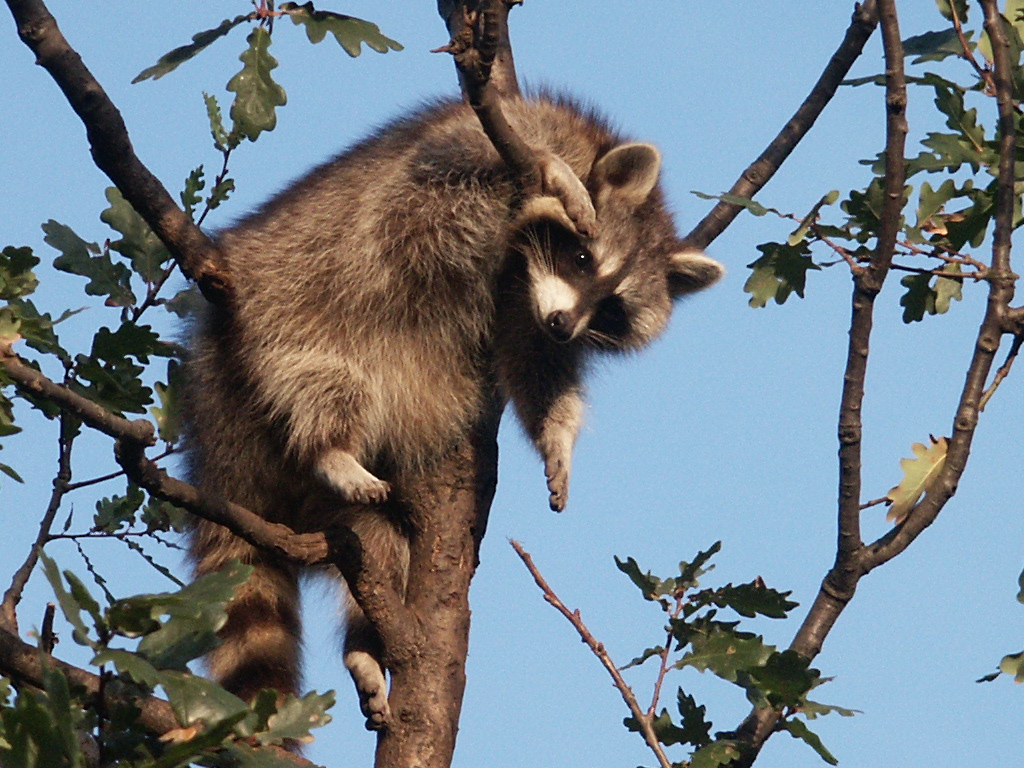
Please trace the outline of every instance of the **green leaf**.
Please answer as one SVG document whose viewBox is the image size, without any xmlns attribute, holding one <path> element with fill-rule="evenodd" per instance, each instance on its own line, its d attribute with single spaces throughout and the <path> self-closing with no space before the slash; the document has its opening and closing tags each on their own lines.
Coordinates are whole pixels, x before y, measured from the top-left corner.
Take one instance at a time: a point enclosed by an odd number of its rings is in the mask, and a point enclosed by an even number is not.
<svg viewBox="0 0 1024 768">
<path fill-rule="evenodd" d="M 677 693 L 677 704 L 681 719 L 685 742 L 699 748 L 711 742 L 710 731 L 712 727 L 712 722 L 706 720 L 706 705 L 698 706 L 693 696 L 685 693 L 680 686 Z"/>
<path fill-rule="evenodd" d="M 230 113 L 234 126 L 233 130 L 254 142 L 262 132 L 272 130 L 276 125 L 276 107 L 286 104 L 285 91 L 272 78 L 270 73 L 279 64 L 268 52 L 271 41 L 270 34 L 261 27 L 256 27 L 247 38 L 249 46 L 239 57 L 245 66 L 227 84 L 226 89 L 236 94 Z"/>
<path fill-rule="evenodd" d="M 686 732 L 673 723 L 667 709 L 663 708 L 660 714 L 651 720 L 651 726 L 659 742 L 667 746 L 683 743 L 689 743 Z M 642 732 L 642 727 L 636 718 L 631 716 L 623 719 L 624 724 L 630 732 Z"/>
<path fill-rule="evenodd" d="M 77 355 L 75 359 L 75 374 L 84 384 L 78 381 L 72 382 L 70 386 L 73 390 L 119 414 L 124 412 L 145 413 L 147 407 L 152 401 L 152 390 L 143 384 L 140 378 L 144 368 L 131 362 L 127 357 L 114 361 L 101 362 L 94 356 Z"/>
<path fill-rule="evenodd" d="M 9 477 L 19 483 L 24 483 L 24 481 L 16 471 L 8 465 L 0 463 L 0 472 L 1 472 Z"/>
<path fill-rule="evenodd" d="M 620 668 L 620 670 L 623 670 L 641 665 L 650 658 L 659 656 L 666 650 L 661 646 L 654 646 L 656 647 L 646 649 L 640 656 L 635 658 Z"/>
<path fill-rule="evenodd" d="M 139 684 L 145 686 L 151 690 L 162 684 L 164 675 L 140 655 L 126 650 L 105 648 L 95 655 L 91 662 L 95 667 L 113 663 L 120 675 L 127 676 Z"/>
<path fill-rule="evenodd" d="M 130 482 L 125 496 L 118 496 L 106 497 L 96 502 L 96 513 L 93 524 L 94 529 L 108 534 L 115 533 L 123 527 L 129 527 L 135 522 L 135 515 L 146 496 L 141 489 Z"/>
<path fill-rule="evenodd" d="M 305 25 L 307 37 L 314 44 L 321 42 L 327 33 L 331 33 L 346 52 L 353 57 L 357 57 L 361 52 L 361 45 L 365 44 L 379 53 L 385 53 L 390 50 L 399 51 L 403 50 L 403 45 L 383 35 L 377 25 L 363 20 L 340 14 L 327 11 L 315 10 L 312 1 L 300 5 L 294 2 L 286 2 L 279 5 L 279 10 L 291 16 L 293 23 Z"/>
<path fill-rule="evenodd" d="M 122 254 L 131 262 L 133 270 L 148 283 L 154 283 L 163 277 L 164 272 L 163 265 L 172 260 L 171 255 L 147 224 L 115 187 L 109 187 L 104 191 L 110 206 L 99 215 L 101 220 L 123 236 L 119 239 L 110 242 L 110 248 Z"/>
<path fill-rule="evenodd" d="M 615 555 L 616 566 L 619 570 L 627 575 L 630 579 L 641 591 L 646 600 L 653 601 L 660 595 L 671 593 L 671 588 L 666 592 L 665 582 L 654 576 L 649 571 L 645 574 L 641 572 L 639 565 L 631 556 L 622 561 Z"/>
<path fill-rule="evenodd" d="M 796 709 L 809 720 L 822 716 L 834 713 L 838 714 L 842 717 L 853 717 L 861 711 L 832 705 L 828 705 L 804 699 Z"/>
<path fill-rule="evenodd" d="M 157 424 L 160 439 L 170 443 L 176 442 L 180 437 L 182 426 L 180 407 L 180 392 L 183 385 L 183 374 L 181 366 L 176 360 L 170 359 L 168 363 L 167 377 L 168 384 L 157 382 L 154 387 L 155 391 L 160 403 L 159 407 L 155 406 L 149 409 Z"/>
<path fill-rule="evenodd" d="M 78 644 L 94 648 L 99 647 L 89 636 L 89 630 L 82 619 L 81 614 L 83 607 L 79 602 L 65 587 L 56 563 L 40 550 L 39 557 L 44 573 L 52 588 L 66 620 L 73 626 L 73 638 Z"/>
<path fill-rule="evenodd" d="M 934 285 L 935 299 L 934 304 L 936 313 L 943 314 L 949 310 L 951 300 L 962 301 L 962 280 L 941 277 L 937 277 Z M 961 274 L 960 264 L 950 263 L 941 268 L 943 272 L 951 274 Z"/>
<path fill-rule="evenodd" d="M 186 179 L 184 188 L 180 196 L 181 201 L 185 212 L 194 223 L 195 220 L 195 208 L 202 200 L 200 193 L 205 186 L 203 165 L 200 165 L 192 171 Z"/>
<path fill-rule="evenodd" d="M 760 636 L 724 630 L 718 625 L 708 632 L 695 632 L 691 636 L 692 651 L 686 653 L 676 665 L 679 668 L 691 666 L 702 672 L 709 670 L 727 681 L 737 683 L 738 673 L 762 666 L 776 650 L 773 646 L 765 644 Z"/>
<path fill-rule="evenodd" d="M 967 0 L 935 0 L 939 11 L 947 20 L 952 21 L 954 17 L 951 6 L 955 7 L 957 17 L 961 24 L 967 21 L 967 16 L 969 8 Z"/>
<path fill-rule="evenodd" d="M 167 301 L 163 305 L 166 310 L 173 313 L 181 319 L 197 316 L 202 307 L 206 306 L 205 300 L 196 286 L 194 285 L 184 289 Z"/>
<path fill-rule="evenodd" d="M 155 80 L 172 71 L 181 64 L 190 59 L 221 37 L 225 36 L 232 29 L 245 21 L 250 20 L 251 15 L 247 14 L 238 16 L 233 19 L 223 21 L 218 27 L 197 33 L 192 38 L 192 43 L 176 48 L 161 57 L 156 64 L 143 70 L 132 80 L 132 84 L 151 78 Z"/>
<path fill-rule="evenodd" d="M 207 199 L 207 204 L 210 210 L 214 210 L 229 198 L 230 194 L 235 191 L 235 181 L 230 178 L 226 178 L 214 185 Z"/>
<path fill-rule="evenodd" d="M 928 32 L 908 38 L 903 41 L 904 56 L 917 56 L 910 63 L 914 65 L 929 61 L 941 61 L 950 56 L 960 56 L 964 51 L 955 29 L 950 28 L 937 32 Z M 969 30 L 963 33 L 969 44 L 974 32 Z M 972 50 L 974 46 L 970 46 Z"/>
<path fill-rule="evenodd" d="M 809 729 L 807 725 L 803 721 L 793 718 L 787 718 L 779 721 L 779 726 L 787 731 L 792 736 L 805 742 L 827 763 L 831 765 L 838 765 L 838 761 L 825 747 L 818 736 Z"/>
<path fill-rule="evenodd" d="M 801 221 L 798 227 L 789 237 L 787 243 L 791 246 L 797 246 L 804 240 L 812 224 L 816 222 L 819 217 L 820 209 L 826 205 L 833 205 L 838 199 L 840 194 L 838 190 L 832 190 L 824 195 L 812 208 L 806 216 Z"/>
<path fill-rule="evenodd" d="M 264 749 L 254 749 L 244 742 L 240 741 L 234 741 L 222 752 L 233 760 L 232 766 L 236 765 L 240 768 L 294 768 L 295 762 Z"/>
<path fill-rule="evenodd" d="M 749 305 L 754 308 L 763 308 L 771 298 L 778 304 L 784 304 L 790 294 L 794 292 L 803 299 L 807 271 L 821 269 L 810 257 L 810 251 L 805 241 L 796 246 L 777 243 L 766 243 L 756 247 L 764 254 L 759 259 L 747 265 L 753 272 L 744 285 L 743 290 L 751 294 Z"/>
<path fill-rule="evenodd" d="M 9 246 L 0 251 L 0 300 L 8 301 L 33 293 L 38 284 L 38 280 L 32 270 L 40 261 L 27 246 L 18 248 Z"/>
<path fill-rule="evenodd" d="M 73 573 L 65 570 L 64 575 L 70 587 L 71 594 L 81 607 L 89 613 L 94 623 L 98 630 L 105 630 L 106 623 L 101 613 L 99 604 L 91 594 L 80 579 Z"/>
<path fill-rule="evenodd" d="M 83 310 L 66 310 L 57 320 L 53 320 L 49 313 L 40 313 L 30 299 L 14 299 L 9 302 L 8 306 L 0 309 L 0 313 L 14 331 L 16 337 L 23 338 L 28 346 L 45 354 L 53 354 L 64 363 L 70 363 L 70 355 L 60 344 L 58 337 L 54 330 L 54 326 Z M 0 336 L 11 338 L 8 331 Z"/>
<path fill-rule="evenodd" d="M 188 672 L 168 670 L 160 673 L 160 683 L 179 722 L 184 726 L 202 722 L 208 725 L 230 718 L 237 722 L 247 715 L 250 710 L 244 701 L 225 690 L 213 681 L 192 674 Z"/>
<path fill-rule="evenodd" d="M 1018 579 L 1018 584 L 1020 588 L 1017 597 L 1017 601 L 1024 604 L 1024 572 L 1023 570 Z"/>
<path fill-rule="evenodd" d="M 4 437 L 16 434 L 22 430 L 16 425 L 13 410 L 13 402 L 0 392 L 0 437 Z"/>
<path fill-rule="evenodd" d="M 721 551 L 722 543 L 720 539 L 710 546 L 708 550 L 698 552 L 692 563 L 681 561 L 679 565 L 680 575 L 676 582 L 678 588 L 689 589 L 699 586 L 699 578 L 714 568 L 714 565 L 704 567 L 714 555 Z"/>
<path fill-rule="evenodd" d="M 774 708 L 795 707 L 801 704 L 805 695 L 820 679 L 820 671 L 809 667 L 810 659 L 792 650 L 785 650 L 771 655 L 762 666 L 746 670 L 748 674 L 759 690 Z"/>
<path fill-rule="evenodd" d="M 782 592 L 767 587 L 761 578 L 751 582 L 737 586 L 729 584 L 712 592 L 711 602 L 720 607 L 728 607 L 745 617 L 752 618 L 758 614 L 774 618 L 785 618 L 787 613 L 799 604 L 787 599 L 792 591 Z"/>
<path fill-rule="evenodd" d="M 237 589 L 247 580 L 253 568 L 235 560 L 219 572 L 202 576 L 177 592 L 135 596 L 116 602 L 108 612 L 108 619 L 116 632 L 126 636 L 145 635 L 138 648 L 138 652 L 158 668 L 185 671 L 187 662 L 203 655 L 220 644 L 216 634 L 227 621 L 226 606 L 234 597 Z"/>
<path fill-rule="evenodd" d="M 726 203 L 739 206 L 745 209 L 755 216 L 761 217 L 769 213 L 773 213 L 780 216 L 784 216 L 781 212 L 774 208 L 767 207 L 749 198 L 729 194 L 715 195 L 711 195 L 697 191 L 690 192 L 701 199 L 710 200 L 719 200 Z"/>
<path fill-rule="evenodd" d="M 903 319 L 904 323 L 918 322 L 922 320 L 925 314 L 935 314 L 935 291 L 930 287 L 931 275 L 926 273 L 905 276 L 900 282 L 908 290 L 900 299 L 900 306 L 904 306 Z"/>
<path fill-rule="evenodd" d="M 86 762 L 80 748 L 78 727 L 83 719 L 81 710 L 72 700 L 69 684 L 62 671 L 45 666 L 43 671 L 44 689 L 47 696 L 47 708 L 53 717 L 55 734 L 60 749 L 67 762 L 61 764 L 85 768 Z"/>
<path fill-rule="evenodd" d="M 688 768 L 713 768 L 730 763 L 740 758 L 741 754 L 738 742 L 719 739 L 696 751 L 692 756 Z"/>
<path fill-rule="evenodd" d="M 159 337 L 149 325 L 138 325 L 127 320 L 121 324 L 114 333 L 102 326 L 97 332 L 93 341 L 92 356 L 100 360 L 111 362 L 118 362 L 126 357 L 133 357 L 143 364 L 148 364 L 150 355 L 167 357 L 171 355 L 170 348 L 161 342 Z"/>
<path fill-rule="evenodd" d="M 304 740 L 309 737 L 311 729 L 328 724 L 332 718 L 326 711 L 335 704 L 335 691 L 329 691 L 324 694 L 311 692 L 300 698 L 289 694 L 277 708 L 277 712 L 268 718 L 266 730 L 255 735 L 261 745 L 281 744 L 287 739 Z"/>
<path fill-rule="evenodd" d="M 229 134 L 224 127 L 220 107 L 215 97 L 204 92 L 203 96 L 206 107 L 212 135 L 216 148 L 224 154 L 237 146 L 242 137 L 233 131 Z"/>
<path fill-rule="evenodd" d="M 58 270 L 90 278 L 84 290 L 88 295 L 107 296 L 106 305 L 125 307 L 134 305 L 137 301 L 130 287 L 131 271 L 123 264 L 114 264 L 107 253 L 100 255 L 100 248 L 94 243 L 88 243 L 83 240 L 68 227 L 51 220 L 41 226 L 46 236 L 43 240 L 63 254 L 54 260 L 53 265 Z"/>
</svg>

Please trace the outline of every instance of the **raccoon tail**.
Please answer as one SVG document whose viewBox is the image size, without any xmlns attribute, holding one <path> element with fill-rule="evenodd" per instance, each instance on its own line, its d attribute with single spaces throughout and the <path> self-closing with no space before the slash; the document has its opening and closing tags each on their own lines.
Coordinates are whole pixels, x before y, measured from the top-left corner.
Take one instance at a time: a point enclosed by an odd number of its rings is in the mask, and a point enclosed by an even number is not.
<svg viewBox="0 0 1024 768">
<path fill-rule="evenodd" d="M 249 703 L 261 689 L 274 688 L 281 695 L 300 693 L 300 610 L 297 572 L 294 568 L 251 546 L 222 527 L 200 520 L 191 534 L 190 551 L 197 577 L 220 570 L 231 560 L 236 558 L 254 567 L 252 575 L 227 608 L 228 620 L 218 634 L 223 643 L 207 656 L 205 662 L 211 676 L 230 692 Z"/>
</svg>

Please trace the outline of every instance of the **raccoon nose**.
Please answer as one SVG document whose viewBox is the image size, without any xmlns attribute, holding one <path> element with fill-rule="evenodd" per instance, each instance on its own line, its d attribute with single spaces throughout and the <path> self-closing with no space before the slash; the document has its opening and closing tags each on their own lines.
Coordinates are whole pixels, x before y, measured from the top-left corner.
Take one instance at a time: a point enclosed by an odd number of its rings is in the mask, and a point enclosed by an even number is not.
<svg viewBox="0 0 1024 768">
<path fill-rule="evenodd" d="M 556 311 L 547 316 L 547 330 L 554 340 L 561 342 L 566 342 L 570 340 L 572 336 L 572 326 L 571 319 L 568 313 L 564 311 Z"/>
</svg>

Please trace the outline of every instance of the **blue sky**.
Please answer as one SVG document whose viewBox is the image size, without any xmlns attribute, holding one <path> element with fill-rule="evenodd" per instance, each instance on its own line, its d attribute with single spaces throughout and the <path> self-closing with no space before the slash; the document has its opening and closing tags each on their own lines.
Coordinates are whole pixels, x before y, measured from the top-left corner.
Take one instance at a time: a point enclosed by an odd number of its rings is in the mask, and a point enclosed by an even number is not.
<svg viewBox="0 0 1024 768">
<path fill-rule="evenodd" d="M 614 567 L 613 555 L 635 557 L 643 567 L 665 575 L 719 538 L 725 543 L 707 583 L 745 582 L 758 575 L 802 604 L 789 622 L 764 620 L 753 626 L 775 645 L 787 645 L 835 555 L 836 423 L 849 316 L 850 279 L 841 267 L 810 275 L 806 299 L 753 311 L 741 289 L 759 243 L 788 236 L 786 223 L 743 216 L 708 251 L 730 270 L 722 284 L 681 304 L 664 339 L 638 357 L 601 364 L 591 380 L 587 423 L 577 448 L 569 509 L 559 516 L 548 511 L 542 468 L 510 418 L 502 428 L 499 488 L 472 593 L 473 621 L 467 688 L 455 765 L 495 768 L 556 765 L 625 766 L 654 764 L 639 738 L 620 726 L 625 710 L 605 673 L 564 620 L 545 604 L 505 539 L 521 540 L 565 603 L 577 609 L 620 665 L 661 639 L 661 616 Z M 845 766 L 1016 764 L 1024 692 L 1004 679 L 982 686 L 972 682 L 1024 644 L 1024 608 L 1014 600 L 1024 553 L 1020 370 L 1007 380 L 984 413 L 959 492 L 933 526 L 900 558 L 865 578 L 814 665 L 834 679 L 817 698 L 863 711 L 852 720 L 831 716 L 812 725 Z M 521 80 L 552 85 L 594 102 L 629 134 L 658 144 L 664 156 L 663 183 L 684 233 L 709 207 L 690 191 L 724 192 L 801 102 L 841 38 L 853 3 L 637 2 L 533 0 L 512 13 L 512 35 Z M 231 159 L 238 192 L 208 223 L 222 227 L 308 168 L 425 98 L 455 91 L 453 67 L 447 56 L 428 52 L 447 41 L 432 3 L 356 1 L 323 6 L 371 20 L 406 46 L 404 52 L 350 59 L 330 41 L 313 48 L 287 21 L 274 32 L 275 77 L 289 93 L 276 130 Z M 131 77 L 192 35 L 248 9 L 242 0 L 176 3 L 54 2 L 50 10 L 125 116 L 136 152 L 173 192 L 196 164 L 216 166 L 200 92 L 221 96 L 245 42 L 241 29 L 162 80 L 130 86 Z M 7 84 L 0 119 L 0 245 L 30 245 L 46 262 L 53 258 L 38 225 L 52 217 L 96 242 L 108 236 L 98 218 L 107 181 L 91 164 L 82 126 L 6 20 L 0 60 Z M 983 289 L 970 285 L 948 314 L 904 326 L 896 274 L 878 301 L 864 410 L 864 500 L 880 497 L 899 480 L 899 459 L 930 434 L 947 434 L 984 306 Z M 844 88 L 759 200 L 802 215 L 826 191 L 862 188 L 871 176 L 859 159 L 874 156 L 885 140 L 881 90 Z M 309 752 L 332 767 L 368 765 L 373 751 L 336 649 L 331 590 L 312 585 L 307 592 L 309 684 L 340 691 L 334 722 Z M 0 496 L 7 540 L 0 550 L 0 575 L 11 573 L 27 552 L 48 494 L 55 453 L 52 424 L 6 440 L 2 457 L 27 479 L 25 488 L 3 479 Z M 667 683 L 666 706 L 680 684 L 706 704 L 717 729 L 733 729 L 748 711 L 741 690 L 689 669 Z M 94 549 L 98 564 L 133 591 L 169 588 L 123 548 Z M 43 270 L 39 304 L 51 311 L 83 305 L 80 280 Z M 821 765 L 809 748 L 781 734 L 770 741 L 757 765 L 773 768 Z M 109 440 L 83 439 L 74 475 L 80 480 L 111 471 Z M 92 308 L 68 324 L 61 337 L 71 349 L 87 345 L 91 326 L 116 321 L 108 309 Z M 904 38 L 942 24 L 931 2 L 901 3 Z M 911 90 L 911 142 L 938 126 L 929 113 L 931 91 Z M 48 593 L 37 575 L 22 605 L 23 630 L 38 622 Z M 124 491 L 118 481 L 72 497 L 83 526 L 98 496 Z M 881 72 L 881 42 L 874 37 L 853 75 Z M 866 538 L 887 530 L 880 506 L 864 513 Z M 651 674 L 643 669 L 627 677 L 643 702 L 650 700 Z M 60 565 L 84 572 L 73 548 L 54 546 Z M 979 121 L 994 124 L 994 105 L 985 103 Z M 67 638 L 58 653 L 74 660 L 75 649 Z"/>
</svg>

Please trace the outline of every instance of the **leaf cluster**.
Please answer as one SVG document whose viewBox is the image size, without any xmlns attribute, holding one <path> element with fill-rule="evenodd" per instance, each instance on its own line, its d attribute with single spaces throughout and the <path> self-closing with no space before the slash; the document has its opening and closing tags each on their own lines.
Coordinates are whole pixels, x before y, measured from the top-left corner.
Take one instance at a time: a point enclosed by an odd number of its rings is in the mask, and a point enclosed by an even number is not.
<svg viewBox="0 0 1024 768">
<path fill-rule="evenodd" d="M 938 179 L 905 186 L 904 203 L 916 200 L 916 219 L 901 218 L 893 269 L 911 272 L 900 281 L 904 291 L 899 301 L 905 323 L 920 322 L 925 316 L 948 313 L 952 300 L 962 300 L 963 284 L 987 278 L 986 264 L 970 253 L 981 246 L 994 218 L 999 156 L 998 134 L 986 129 L 973 102 L 986 102 L 995 111 L 994 93 L 991 82 L 991 45 L 984 30 L 963 28 L 963 41 L 951 22 L 948 27 L 914 36 L 902 41 L 910 67 L 928 66 L 951 58 L 974 59 L 977 66 L 968 69 L 969 81 L 963 84 L 934 71 L 907 74 L 908 84 L 929 93 L 941 124 L 926 133 L 917 156 L 905 158 L 906 179 L 924 174 Z M 757 217 L 770 214 L 798 223 L 785 243 L 770 242 L 757 246 L 762 255 L 747 266 L 752 271 L 744 287 L 754 308 L 784 303 L 792 293 L 804 298 L 808 273 L 844 263 L 856 272 L 871 260 L 881 224 L 886 158 L 883 152 L 867 162 L 875 175 L 863 189 L 849 191 L 839 204 L 840 217 L 830 207 L 840 198 L 837 191 L 828 192 L 803 216 L 782 212 L 755 201 L 722 194 L 717 199 L 739 205 Z M 1015 101 L 1024 97 L 1024 70 L 1019 63 L 1024 33 L 1024 1 L 1009 0 L 1002 23 L 1009 41 Z M 1015 164 L 1014 229 L 1024 223 L 1020 202 L 1024 187 L 1024 159 L 1022 155 Z M 847 85 L 885 84 L 884 74 L 848 81 Z M 957 20 L 967 23 L 967 4 L 957 0 Z M 944 0 L 938 2 L 945 19 L 952 20 L 951 6 Z M 1020 115 L 1014 130 L 1021 133 Z M 814 256 L 824 251 L 826 259 Z"/>
<path fill-rule="evenodd" d="M 702 588 L 701 580 L 714 567 L 709 560 L 722 549 L 719 541 L 690 561 L 679 563 L 679 575 L 663 578 L 643 571 L 634 559 L 616 560 L 617 567 L 637 586 L 645 600 L 657 603 L 667 618 L 666 643 L 648 648 L 623 668 L 635 667 L 657 658 L 661 664 L 660 678 L 669 671 L 690 668 L 710 673 L 741 688 L 753 705 L 778 710 L 783 728 L 810 745 L 825 761 L 835 765 L 835 759 L 799 716 L 809 719 L 834 711 L 849 716 L 854 712 L 817 703 L 806 698 L 809 691 L 826 681 L 806 658 L 791 650 L 779 651 L 760 635 L 741 629 L 741 620 L 760 616 L 782 620 L 798 604 L 789 599 L 790 593 L 769 588 L 760 577 L 744 584 Z M 675 700 L 678 719 L 665 707 L 655 716 L 656 701 L 652 706 L 650 723 L 659 742 L 666 746 L 690 745 L 689 766 L 718 766 L 740 757 L 739 744 L 727 733 L 712 734 L 713 723 L 707 719 L 706 706 L 700 705 L 680 686 Z M 634 716 L 623 721 L 630 731 L 641 731 L 641 725 Z M 739 616 L 740 621 L 721 616 L 723 609 Z"/>
<path fill-rule="evenodd" d="M 6 766 L 62 766 L 86 768 L 90 754 L 103 756 L 103 763 L 131 768 L 167 768 L 191 764 L 240 766 L 244 768 L 282 768 L 292 763 L 257 747 L 311 740 L 310 730 L 330 722 L 327 710 L 334 703 L 334 692 L 279 698 L 275 691 L 263 690 L 250 706 L 207 679 L 192 674 L 186 664 L 219 645 L 216 633 L 226 621 L 226 607 L 251 574 L 252 567 L 233 561 L 220 572 L 204 576 L 176 592 L 142 595 L 111 601 L 103 608 L 71 571 L 60 572 L 56 564 L 43 554 L 40 561 L 64 615 L 73 628 L 72 639 L 93 651 L 92 665 L 99 667 L 104 691 L 102 703 L 71 688 L 60 670 L 47 669 L 44 690 L 21 689 L 12 702 L 8 682 L 0 683 L 0 763 Z M 161 688 L 181 728 L 157 740 L 139 722 L 138 700 Z M 136 644 L 134 649 L 124 647 L 126 640 Z"/>
</svg>

